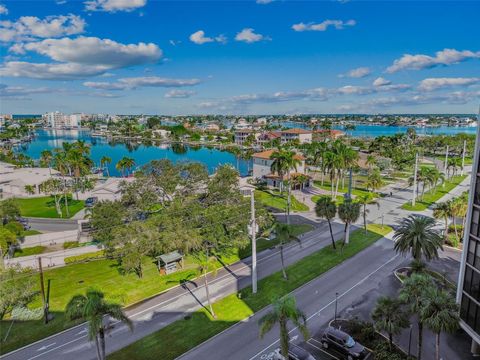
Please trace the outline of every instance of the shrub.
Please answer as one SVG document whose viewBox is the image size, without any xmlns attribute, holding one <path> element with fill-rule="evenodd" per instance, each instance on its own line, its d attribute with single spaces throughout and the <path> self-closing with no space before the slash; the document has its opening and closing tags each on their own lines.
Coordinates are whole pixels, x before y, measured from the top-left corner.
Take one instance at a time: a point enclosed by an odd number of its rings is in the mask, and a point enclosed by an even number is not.
<svg viewBox="0 0 480 360">
<path fill-rule="evenodd" d="M 412 267 L 412 272 L 415 273 L 421 273 L 425 271 L 426 266 L 424 262 L 420 260 L 413 260 L 410 264 L 411 269 Z"/>
<path fill-rule="evenodd" d="M 101 251 L 90 253 L 83 254 L 75 256 L 67 257 L 64 260 L 65 264 L 70 264 L 82 262 L 86 262 L 94 260 L 97 260 L 105 258 L 104 252 L 102 249 Z"/>
<path fill-rule="evenodd" d="M 44 313 L 42 308 L 40 307 L 41 308 L 30 309 L 24 306 L 20 306 L 13 308 L 11 315 L 12 319 L 24 321 L 35 320 L 40 320 L 43 316 Z"/>
<path fill-rule="evenodd" d="M 14 258 L 28 256 L 40 254 L 44 252 L 46 248 L 47 247 L 41 246 L 33 246 L 35 247 L 21 248 L 16 248 L 13 256 Z"/>
</svg>

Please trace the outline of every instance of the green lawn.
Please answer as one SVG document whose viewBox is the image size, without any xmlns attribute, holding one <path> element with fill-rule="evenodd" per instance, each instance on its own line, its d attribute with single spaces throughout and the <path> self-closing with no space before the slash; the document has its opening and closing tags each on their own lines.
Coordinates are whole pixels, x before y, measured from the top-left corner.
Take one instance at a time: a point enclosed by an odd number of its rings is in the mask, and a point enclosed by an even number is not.
<svg viewBox="0 0 480 360">
<path fill-rule="evenodd" d="M 14 258 L 27 256 L 40 254 L 44 252 L 46 248 L 47 247 L 41 246 L 34 246 L 36 247 L 32 247 L 20 249 L 15 250 L 14 254 Z"/>
<path fill-rule="evenodd" d="M 123 275 L 115 260 L 96 260 L 86 263 L 74 264 L 44 271 L 45 284 L 51 280 L 50 301 L 50 310 L 57 314 L 55 319 L 46 326 L 40 321 L 15 322 L 6 342 L 2 343 L 1 353 L 5 353 L 48 336 L 71 326 L 73 324 L 65 321 L 63 313 L 65 306 L 73 295 L 84 293 L 88 288 L 93 287 L 100 289 L 105 293 L 107 300 L 116 302 L 126 306 L 148 298 L 179 284 L 182 280 L 196 276 L 198 265 L 195 260 L 187 256 L 185 260 L 185 269 L 166 276 L 160 276 L 156 266 L 151 258 L 145 258 L 143 262 L 143 276 L 142 280 L 132 273 Z M 231 264 L 251 254 L 251 249 L 249 247 L 221 257 L 221 261 L 225 264 Z M 294 235 L 299 235 L 313 228 L 309 225 L 292 225 Z M 257 243 L 258 252 L 276 244 L 275 240 L 269 241 L 260 239 Z M 0 329 L 8 328 L 10 321 L 6 320 L 0 322 Z M 31 307 L 40 307 L 41 303 L 38 297 Z M 217 262 L 216 267 L 222 267 L 221 263 Z"/>
<path fill-rule="evenodd" d="M 59 217 L 55 208 L 55 202 L 53 196 L 44 196 L 46 197 L 24 198 L 17 198 L 16 200 L 20 208 L 21 215 L 27 217 L 57 218 Z M 79 211 L 84 208 L 84 201 L 80 200 L 75 200 L 69 195 L 68 205 L 70 218 Z M 63 201 L 61 208 L 63 214 L 63 218 L 67 218 L 65 205 Z"/>
<path fill-rule="evenodd" d="M 33 229 L 29 229 L 31 230 L 27 230 L 22 233 L 23 236 L 28 236 L 41 234 L 41 232 L 37 230 Z"/>
<path fill-rule="evenodd" d="M 415 206 L 411 206 L 411 201 L 407 202 L 402 205 L 402 209 L 413 211 L 421 211 L 425 210 L 430 206 L 436 202 L 445 195 L 447 194 L 457 186 L 466 178 L 466 175 L 463 176 L 457 175 L 448 180 L 443 184 L 446 186 L 439 185 L 435 191 L 426 191 L 422 200 L 418 198 L 417 199 Z"/>
<path fill-rule="evenodd" d="M 275 208 L 280 210 L 285 211 L 287 204 L 287 195 L 285 191 L 282 196 L 278 191 L 262 190 L 255 190 L 255 199 L 260 202 L 269 207 Z M 303 203 L 299 201 L 291 194 L 291 211 L 307 211 L 309 210 L 308 206 Z"/>
<path fill-rule="evenodd" d="M 379 225 L 369 225 L 367 236 L 361 228 L 351 234 L 351 243 L 342 251 L 335 251 L 329 246 L 306 257 L 291 265 L 286 269 L 290 279 L 285 282 L 280 271 L 258 281 L 258 294 L 253 295 L 250 287 L 241 290 L 239 294 L 232 294 L 216 302 L 213 307 L 218 318 L 214 319 L 204 309 L 197 311 L 181 320 L 179 320 L 115 353 L 111 354 L 108 359 L 115 360 L 153 359 L 152 354 L 162 354 L 162 360 L 174 359 L 192 348 L 265 307 L 269 305 L 274 298 L 287 294 L 311 280 L 321 275 L 327 271 L 363 250 L 381 238 L 393 229 L 386 226 L 382 229 Z"/>
<path fill-rule="evenodd" d="M 326 180 L 325 180 L 323 185 L 321 185 L 321 181 L 314 181 L 314 185 L 317 187 L 330 192 L 331 190 L 330 182 Z M 357 196 L 361 196 L 366 194 L 370 192 L 365 189 L 366 188 L 361 188 L 357 186 L 357 187 L 352 188 L 352 195 Z M 338 190 L 339 193 L 347 193 L 348 191 L 348 187 L 347 182 L 345 187 L 342 187 L 340 182 L 340 184 Z M 376 197 L 380 196 L 377 193 L 373 192 L 371 193 Z"/>
<path fill-rule="evenodd" d="M 311 200 L 315 203 L 321 198 L 326 196 L 327 197 L 331 198 L 331 196 L 329 195 L 316 195 L 312 196 Z M 335 203 L 336 201 L 337 206 L 343 203 L 345 198 L 344 197 L 343 195 L 337 195 L 336 199 Z"/>
</svg>

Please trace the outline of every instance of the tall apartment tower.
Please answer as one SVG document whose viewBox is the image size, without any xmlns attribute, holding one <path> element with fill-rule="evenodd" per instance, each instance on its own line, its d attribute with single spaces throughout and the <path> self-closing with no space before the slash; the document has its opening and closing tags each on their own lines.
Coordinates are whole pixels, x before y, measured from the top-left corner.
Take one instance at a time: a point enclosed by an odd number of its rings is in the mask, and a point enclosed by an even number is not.
<svg viewBox="0 0 480 360">
<path fill-rule="evenodd" d="M 462 257 L 460 267 L 457 295 L 457 301 L 460 306 L 460 325 L 472 339 L 471 352 L 480 356 L 480 160 L 480 113 L 477 120 L 477 135 L 472 170 L 472 177 L 469 194 L 469 198 L 466 227 L 464 233 Z"/>
</svg>

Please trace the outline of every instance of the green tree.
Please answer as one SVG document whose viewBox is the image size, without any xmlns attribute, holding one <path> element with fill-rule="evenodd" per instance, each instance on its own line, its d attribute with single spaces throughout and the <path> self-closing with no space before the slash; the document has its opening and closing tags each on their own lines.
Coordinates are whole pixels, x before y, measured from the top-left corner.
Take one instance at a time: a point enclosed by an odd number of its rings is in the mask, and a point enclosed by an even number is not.
<svg viewBox="0 0 480 360">
<path fill-rule="evenodd" d="M 327 220 L 331 237 L 332 245 L 333 249 L 336 249 L 335 239 L 334 238 L 331 224 L 331 220 L 334 219 L 337 211 L 337 207 L 335 202 L 327 196 L 322 196 L 316 203 L 315 210 L 317 217 L 323 218 Z"/>
<path fill-rule="evenodd" d="M 49 150 L 43 150 L 40 155 L 40 165 L 48 167 L 51 175 L 51 167 L 53 159 L 53 155 L 51 151 Z"/>
<path fill-rule="evenodd" d="M 15 220 L 15 219 L 21 215 L 20 208 L 17 202 L 14 198 L 9 198 L 11 199 L 7 199 L 0 202 L 0 218 L 2 219 L 2 223 L 4 223 Z"/>
<path fill-rule="evenodd" d="M 35 194 L 35 187 L 32 185 L 25 185 L 25 187 L 24 188 L 27 193 L 28 194 L 32 195 Z"/>
<path fill-rule="evenodd" d="M 417 359 L 421 360 L 422 355 L 423 335 L 423 319 L 421 316 L 421 312 L 424 306 L 425 298 L 425 293 L 429 291 L 428 289 L 435 287 L 433 281 L 428 275 L 414 273 L 406 279 L 401 290 L 400 289 L 399 299 L 408 306 L 410 312 L 417 315 L 418 338 L 417 347 Z"/>
<path fill-rule="evenodd" d="M 358 196 L 357 195 L 356 201 L 361 205 L 363 209 L 362 214 L 363 214 L 364 226 L 365 234 L 367 234 L 367 224 L 366 217 L 369 210 L 367 209 L 367 205 L 377 205 L 378 208 L 380 208 L 380 205 L 378 201 L 377 201 L 372 193 L 368 192 L 369 193 L 362 194 Z"/>
<path fill-rule="evenodd" d="M 372 313 L 372 318 L 378 331 L 384 331 L 388 334 L 390 351 L 392 350 L 393 342 L 393 336 L 401 333 L 401 330 L 409 326 L 408 315 L 402 310 L 402 304 L 399 300 L 388 297 L 380 297 L 377 301 L 377 303 Z"/>
<path fill-rule="evenodd" d="M 374 192 L 382 187 L 384 183 L 379 169 L 374 169 L 368 173 L 366 184 L 364 185 L 368 188 L 366 189 L 370 189 Z"/>
<path fill-rule="evenodd" d="M 109 156 L 104 156 L 100 159 L 100 163 L 103 169 L 104 168 L 105 168 L 107 172 L 107 176 L 109 177 L 110 176 L 109 171 L 108 165 L 111 164 L 112 160 Z"/>
<path fill-rule="evenodd" d="M 8 229 L 4 226 L 0 226 L 0 260 L 3 266 L 3 258 L 7 255 L 9 250 L 11 246 L 17 244 L 17 237 L 15 233 Z"/>
<path fill-rule="evenodd" d="M 422 307 L 420 311 L 420 316 L 425 325 L 434 333 L 436 338 L 435 345 L 435 360 L 440 360 L 440 336 L 442 332 L 454 333 L 459 327 L 459 308 L 455 301 L 455 298 L 448 291 L 432 287 L 426 290 L 424 296 Z"/>
<path fill-rule="evenodd" d="M 347 245 L 349 244 L 349 240 L 350 226 L 353 223 L 357 221 L 360 216 L 360 204 L 351 200 L 347 198 L 343 203 L 338 206 L 338 214 L 340 218 L 345 224 L 345 240 L 344 244 Z"/>
<path fill-rule="evenodd" d="M 34 276 L 32 268 L 23 268 L 18 264 L 4 269 L 0 266 L 0 320 L 4 318 L 7 314 L 10 314 L 15 307 L 25 307 L 33 301 L 38 294 L 37 287 L 37 280 Z M 2 230 L 0 227 L 0 234 Z"/>
<path fill-rule="evenodd" d="M 123 158 L 118 161 L 115 167 L 116 167 L 116 169 L 122 173 L 122 177 L 125 177 L 131 169 L 133 167 L 136 165 L 134 159 L 124 156 Z"/>
<path fill-rule="evenodd" d="M 97 203 L 93 206 L 90 217 L 90 221 L 94 234 L 94 238 L 103 244 L 109 252 L 113 252 L 115 247 L 113 229 L 124 225 L 127 214 L 126 208 L 118 201 L 113 201 L 105 200 Z"/>
<path fill-rule="evenodd" d="M 393 239 L 395 241 L 394 250 L 402 254 L 410 253 L 415 260 L 421 261 L 423 256 L 427 261 L 438 258 L 438 249 L 443 249 L 442 244 L 442 238 L 435 228 L 436 224 L 434 219 L 426 216 L 411 215 L 408 217 L 403 219 L 398 227 L 395 231 Z"/>
<path fill-rule="evenodd" d="M 435 219 L 440 219 L 444 220 L 445 225 L 444 234 L 444 240 L 446 241 L 448 238 L 448 222 L 449 218 L 452 214 L 452 209 L 451 202 L 449 201 L 446 201 L 442 202 L 436 203 L 433 209 L 433 215 Z"/>
<path fill-rule="evenodd" d="M 306 317 L 304 313 L 297 308 L 295 299 L 292 295 L 287 295 L 275 301 L 272 305 L 272 310 L 259 320 L 260 334 L 261 339 L 268 332 L 278 323 L 280 330 L 280 343 L 281 353 L 285 359 L 289 358 L 288 352 L 289 346 L 288 322 L 291 321 L 298 329 L 301 333 L 304 339 L 308 339 L 309 335 L 308 329 L 306 325 Z"/>
<path fill-rule="evenodd" d="M 106 360 L 105 349 L 105 335 L 107 328 L 104 324 L 104 317 L 107 316 L 126 324 L 133 331 L 133 324 L 129 318 L 124 313 L 120 305 L 105 301 L 103 292 L 89 288 L 85 295 L 75 295 L 69 302 L 66 307 L 65 311 L 67 319 L 72 320 L 82 319 L 88 322 L 88 336 L 90 340 L 94 340 L 96 345 L 98 360 Z"/>
</svg>

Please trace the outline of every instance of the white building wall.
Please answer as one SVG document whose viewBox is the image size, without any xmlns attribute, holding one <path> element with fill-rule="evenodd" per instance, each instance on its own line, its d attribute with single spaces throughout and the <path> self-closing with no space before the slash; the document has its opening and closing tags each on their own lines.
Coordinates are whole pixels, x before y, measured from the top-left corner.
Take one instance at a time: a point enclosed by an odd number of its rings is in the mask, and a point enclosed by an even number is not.
<svg viewBox="0 0 480 360">
<path fill-rule="evenodd" d="M 254 179 L 257 178 L 261 178 L 264 176 L 271 174 L 271 165 L 273 162 L 273 160 L 269 160 L 258 158 L 253 158 L 253 173 L 252 175 Z"/>
</svg>

